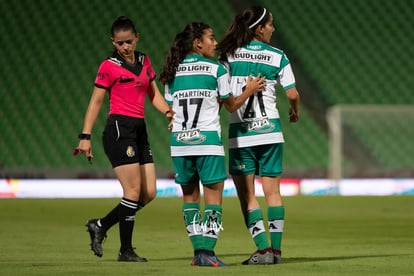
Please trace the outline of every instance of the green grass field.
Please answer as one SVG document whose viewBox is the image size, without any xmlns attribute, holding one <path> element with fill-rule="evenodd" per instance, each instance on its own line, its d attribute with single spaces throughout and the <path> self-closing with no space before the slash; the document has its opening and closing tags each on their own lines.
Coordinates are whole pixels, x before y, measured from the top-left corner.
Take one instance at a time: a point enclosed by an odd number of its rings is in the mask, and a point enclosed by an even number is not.
<svg viewBox="0 0 414 276">
<path fill-rule="evenodd" d="M 393 197 L 285 197 L 286 215 L 285 230 L 282 248 L 283 252 L 283 264 L 267 266 L 243 266 L 239 264 L 251 254 L 255 249 L 247 230 L 242 223 L 242 218 L 236 198 L 224 198 L 223 228 L 216 250 L 217 255 L 229 266 L 220 268 L 200 267 L 191 267 L 192 249 L 184 229 L 181 211 L 181 198 L 159 198 L 137 214 L 134 236 L 134 244 L 139 254 L 149 259 L 149 263 L 120 263 L 116 261 L 119 244 L 118 230 L 117 226 L 108 232 L 108 238 L 104 244 L 104 255 L 101 259 L 93 255 L 89 248 L 89 238 L 84 225 L 87 219 L 103 215 L 119 201 L 119 199 L 0 199 L 0 275 L 210 275 L 214 274 L 221 275 L 414 275 L 414 198 L 409 196 Z"/>
</svg>

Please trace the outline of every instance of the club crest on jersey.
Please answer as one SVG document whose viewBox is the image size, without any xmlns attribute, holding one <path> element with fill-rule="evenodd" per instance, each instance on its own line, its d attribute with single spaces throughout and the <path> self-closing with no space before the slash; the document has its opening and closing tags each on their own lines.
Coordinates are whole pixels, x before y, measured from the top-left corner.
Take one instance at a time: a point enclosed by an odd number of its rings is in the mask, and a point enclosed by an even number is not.
<svg viewBox="0 0 414 276">
<path fill-rule="evenodd" d="M 246 129 L 246 131 L 252 131 L 265 133 L 273 131 L 275 128 L 274 124 L 271 122 L 270 122 L 269 118 L 265 117 L 263 118 L 249 119 L 245 119 L 245 123 L 244 125 Z"/>
<path fill-rule="evenodd" d="M 188 144 L 199 144 L 206 140 L 206 136 L 201 134 L 199 129 L 190 129 L 192 130 L 188 130 L 180 131 L 175 133 L 177 143 L 178 142 L 182 142 Z"/>
<path fill-rule="evenodd" d="M 136 156 L 135 155 L 135 150 L 133 146 L 128 146 L 126 151 L 126 155 L 131 158 L 132 157 Z"/>
<path fill-rule="evenodd" d="M 100 80 L 102 80 L 106 78 L 107 74 L 103 72 L 99 72 L 98 71 L 97 76 L 99 79 Z"/>
</svg>

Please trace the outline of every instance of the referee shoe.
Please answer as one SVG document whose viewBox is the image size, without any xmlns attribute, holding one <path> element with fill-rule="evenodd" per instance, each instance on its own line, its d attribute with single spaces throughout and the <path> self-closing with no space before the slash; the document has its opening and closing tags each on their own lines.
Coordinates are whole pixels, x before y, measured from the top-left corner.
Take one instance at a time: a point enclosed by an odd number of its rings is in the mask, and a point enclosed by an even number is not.
<svg viewBox="0 0 414 276">
<path fill-rule="evenodd" d="M 92 219 L 88 221 L 87 222 L 85 226 L 87 227 L 87 232 L 89 232 L 90 238 L 91 244 L 90 242 L 91 249 L 97 257 L 102 257 L 103 255 L 102 243 L 107 236 L 106 235 L 106 231 L 99 227 L 97 223 L 98 219 Z"/>
<path fill-rule="evenodd" d="M 122 252 L 121 251 L 119 252 L 118 261 L 123 262 L 147 262 L 147 259 L 139 256 L 135 253 L 134 248 L 129 248 Z"/>
</svg>

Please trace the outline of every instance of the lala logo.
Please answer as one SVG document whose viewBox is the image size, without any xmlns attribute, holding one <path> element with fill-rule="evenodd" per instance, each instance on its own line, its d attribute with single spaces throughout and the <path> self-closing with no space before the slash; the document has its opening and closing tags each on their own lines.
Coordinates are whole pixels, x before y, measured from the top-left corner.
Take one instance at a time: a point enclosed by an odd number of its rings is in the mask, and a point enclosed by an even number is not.
<svg viewBox="0 0 414 276">
<path fill-rule="evenodd" d="M 206 136 L 201 134 L 199 129 L 192 129 L 187 131 L 188 130 L 180 131 L 175 133 L 176 139 L 179 142 L 183 142 L 187 144 L 199 144 L 206 140 Z"/>
<path fill-rule="evenodd" d="M 126 155 L 129 157 L 131 157 L 135 156 L 135 151 L 133 146 L 128 146 L 126 151 Z"/>
<path fill-rule="evenodd" d="M 275 127 L 273 123 L 266 117 L 262 118 L 250 119 L 245 119 L 245 125 L 246 131 L 253 131 L 265 133 L 273 131 Z"/>
</svg>

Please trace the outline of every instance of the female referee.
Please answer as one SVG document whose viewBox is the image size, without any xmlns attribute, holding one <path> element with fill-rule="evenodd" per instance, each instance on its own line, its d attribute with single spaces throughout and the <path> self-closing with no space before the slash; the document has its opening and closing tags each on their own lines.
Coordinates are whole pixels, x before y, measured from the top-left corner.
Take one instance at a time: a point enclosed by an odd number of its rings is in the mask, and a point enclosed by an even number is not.
<svg viewBox="0 0 414 276">
<path fill-rule="evenodd" d="M 250 95 L 261 90 L 264 86 L 264 79 L 259 76 L 255 78 L 248 78 L 245 91 L 236 98 L 232 95 L 229 85 L 229 76 L 223 65 L 213 60 L 217 43 L 214 37 L 213 31 L 210 26 L 204 23 L 194 22 L 186 26 L 183 31 L 177 34 L 167 56 L 159 79 L 165 86 L 165 99 L 174 112 L 174 118 L 171 136 L 171 152 L 175 174 L 175 182 L 181 185 L 183 193 L 183 202 L 182 209 L 186 229 L 194 250 L 194 257 L 190 265 L 197 266 L 221 266 L 225 265 L 215 256 L 214 249 L 216 245 L 219 233 L 222 228 L 222 195 L 226 173 L 219 114 L 220 102 L 231 112 L 237 110 Z M 203 216 L 200 211 L 200 191 L 199 180 L 203 186 L 205 206 Z"/>
<path fill-rule="evenodd" d="M 118 261 L 135 262 L 147 262 L 145 258 L 138 256 L 134 251 L 132 244 L 132 237 L 135 220 L 135 213 L 156 197 L 156 177 L 154 164 L 148 140 L 144 116 L 144 102 L 147 94 L 155 108 L 164 114 L 168 119 L 172 118 L 168 105 L 159 91 L 155 79 L 155 74 L 148 56 L 135 50 L 139 37 L 133 22 L 125 16 L 120 16 L 113 23 L 111 29 L 111 40 L 115 49 L 111 56 L 102 62 L 98 70 L 92 95 L 84 119 L 83 130 L 79 137 L 80 141 L 77 150 L 89 158 L 93 158 L 90 138 L 93 126 L 100 110 L 106 94 L 109 94 L 110 107 L 109 114 L 103 134 L 103 146 L 123 190 L 123 196 L 119 204 L 103 218 L 89 220 L 86 225 L 90 236 L 92 251 L 99 257 L 103 256 L 102 243 L 109 228 L 119 222 L 120 246 Z"/>
<path fill-rule="evenodd" d="M 218 45 L 221 60 L 229 65 L 231 77 L 231 87 L 236 96 L 240 94 L 248 76 L 260 73 L 266 78 L 266 86 L 264 91 L 251 96 L 240 109 L 230 115 L 229 136 L 229 170 L 235 184 L 246 225 L 258 249 L 242 264 L 268 264 L 281 262 L 281 242 L 284 223 L 284 208 L 280 192 L 280 176 L 282 172 L 282 162 L 284 139 L 282 134 L 278 110 L 276 106 L 276 87 L 279 83 L 284 89 L 290 103 L 290 122 L 297 122 L 299 118 L 299 94 L 295 86 L 295 79 L 289 61 L 284 52 L 269 45 L 274 30 L 272 13 L 262 7 L 251 7 L 236 15 L 226 33 Z M 262 210 L 255 196 L 255 175 L 260 176 L 267 205 L 268 227 L 270 234 L 270 245 L 267 239 Z"/>
</svg>

